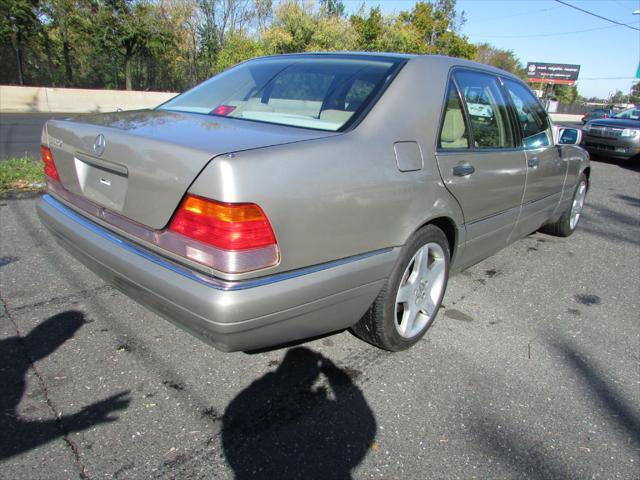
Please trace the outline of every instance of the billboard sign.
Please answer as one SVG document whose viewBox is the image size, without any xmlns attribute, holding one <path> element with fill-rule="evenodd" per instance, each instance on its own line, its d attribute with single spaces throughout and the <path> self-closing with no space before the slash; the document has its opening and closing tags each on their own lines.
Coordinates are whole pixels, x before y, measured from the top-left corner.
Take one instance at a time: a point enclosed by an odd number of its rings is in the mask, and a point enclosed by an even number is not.
<svg viewBox="0 0 640 480">
<path fill-rule="evenodd" d="M 574 85 L 578 77 L 580 69 L 580 65 L 533 62 L 529 62 L 526 67 L 527 79 L 528 83 L 536 83 L 557 84 Z"/>
</svg>

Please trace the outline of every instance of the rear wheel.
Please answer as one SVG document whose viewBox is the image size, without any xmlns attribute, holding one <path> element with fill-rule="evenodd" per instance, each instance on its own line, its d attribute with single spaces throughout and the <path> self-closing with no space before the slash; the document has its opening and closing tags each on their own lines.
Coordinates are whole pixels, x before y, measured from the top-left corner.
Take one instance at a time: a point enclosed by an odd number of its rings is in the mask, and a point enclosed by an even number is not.
<svg viewBox="0 0 640 480">
<path fill-rule="evenodd" d="M 581 217 L 583 207 L 588 187 L 588 183 L 585 174 L 581 173 L 578 180 L 578 183 L 574 191 L 573 199 L 571 205 L 563 213 L 559 220 L 551 224 L 544 226 L 541 230 L 552 235 L 563 237 L 569 237 L 575 230 Z"/>
<path fill-rule="evenodd" d="M 443 299 L 448 279 L 450 254 L 448 241 L 443 231 L 433 225 L 428 225 L 416 233 L 403 248 L 400 258 L 386 284 L 367 313 L 352 329 L 355 334 L 364 340 L 383 349 L 394 351 L 407 349 L 419 340 L 433 323 Z"/>
</svg>

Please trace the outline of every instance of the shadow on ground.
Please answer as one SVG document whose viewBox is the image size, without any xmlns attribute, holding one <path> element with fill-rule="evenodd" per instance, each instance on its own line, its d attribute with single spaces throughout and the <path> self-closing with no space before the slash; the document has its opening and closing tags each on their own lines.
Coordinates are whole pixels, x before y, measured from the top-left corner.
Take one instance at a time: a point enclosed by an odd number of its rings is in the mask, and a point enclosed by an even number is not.
<svg viewBox="0 0 640 480">
<path fill-rule="evenodd" d="M 618 159 L 605 157 L 595 154 L 590 155 L 591 160 L 596 162 L 613 165 L 617 166 L 621 168 L 626 169 L 637 172 L 640 172 L 640 162 L 636 159 Z"/>
<path fill-rule="evenodd" d="M 574 454 L 577 458 L 584 451 L 590 452 L 589 448 L 577 444 L 572 447 L 564 444 L 564 453 L 553 440 L 524 428 L 514 418 L 489 414 L 479 405 L 472 416 L 470 431 L 477 442 L 495 461 L 509 465 L 517 478 L 528 478 L 544 480 L 551 479 L 596 478 L 598 472 L 588 471 L 594 465 L 587 463 L 575 464 Z M 584 398 L 595 407 L 594 411 L 606 422 L 607 428 L 616 432 L 625 442 L 630 451 L 638 451 L 640 447 L 640 410 L 614 383 L 598 365 L 579 346 L 568 340 L 556 339 L 549 344 L 551 351 L 562 357 L 569 377 L 574 378 L 580 386 Z M 586 433 L 583 444 L 595 449 L 602 446 L 595 442 L 590 444 Z M 577 465 L 585 470 L 576 470 Z"/>
<path fill-rule="evenodd" d="M 34 363 L 48 356 L 74 335 L 85 322 L 84 315 L 77 311 L 67 311 L 46 319 L 25 336 L 16 336 L 0 340 L 0 461 L 30 450 L 55 439 L 63 437 L 70 432 L 88 429 L 98 424 L 118 420 L 112 413 L 126 408 L 129 403 L 128 392 L 122 392 L 88 406 L 74 414 L 51 418 L 57 410 L 49 398 L 45 384 L 31 367 Z M 28 376 L 29 381 L 38 383 L 31 386 L 31 401 L 39 404 L 34 415 L 47 416 L 50 420 L 34 420 L 21 416 L 19 406 L 25 394 Z"/>
<path fill-rule="evenodd" d="M 250 384 L 228 406 L 223 416 L 222 437 L 224 453 L 238 480 L 247 478 L 282 479 L 297 478 L 350 479 L 352 471 L 362 460 L 370 449 L 376 433 L 376 420 L 362 393 L 351 379 L 358 374 L 339 368 L 324 356 L 304 347 L 298 347 L 289 350 L 278 368 Z"/>
</svg>

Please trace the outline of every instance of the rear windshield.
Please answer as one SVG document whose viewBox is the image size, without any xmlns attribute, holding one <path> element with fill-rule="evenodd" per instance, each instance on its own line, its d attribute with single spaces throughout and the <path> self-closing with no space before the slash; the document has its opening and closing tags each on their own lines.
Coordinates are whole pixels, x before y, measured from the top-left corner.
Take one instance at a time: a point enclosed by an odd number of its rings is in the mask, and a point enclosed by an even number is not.
<svg viewBox="0 0 640 480">
<path fill-rule="evenodd" d="M 401 61 L 393 59 L 276 57 L 253 60 L 239 65 L 216 76 L 162 105 L 158 109 L 196 113 L 292 126 L 332 131 L 337 131 L 360 115 L 373 100 L 399 66 Z"/>
</svg>

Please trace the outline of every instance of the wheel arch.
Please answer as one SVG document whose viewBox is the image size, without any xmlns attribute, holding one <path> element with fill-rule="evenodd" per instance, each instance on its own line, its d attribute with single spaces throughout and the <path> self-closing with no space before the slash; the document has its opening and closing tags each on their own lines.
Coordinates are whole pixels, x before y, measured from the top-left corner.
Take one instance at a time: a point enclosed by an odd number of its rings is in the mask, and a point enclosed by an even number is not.
<svg viewBox="0 0 640 480">
<path fill-rule="evenodd" d="M 441 229 L 445 235 L 447 239 L 450 251 L 450 259 L 453 260 L 457 250 L 456 246 L 458 239 L 458 228 L 454 220 L 447 216 L 438 216 L 425 221 L 412 233 L 412 235 L 428 225 L 434 225 Z"/>
</svg>

